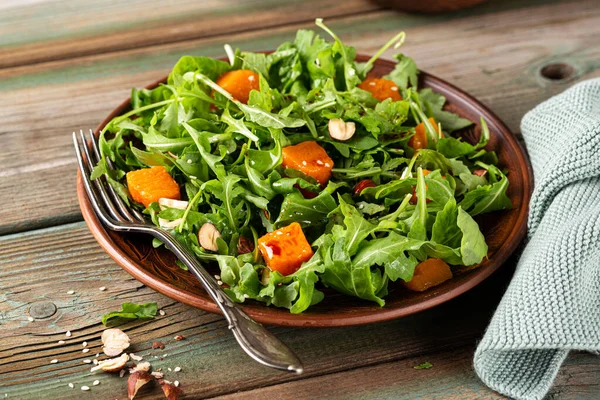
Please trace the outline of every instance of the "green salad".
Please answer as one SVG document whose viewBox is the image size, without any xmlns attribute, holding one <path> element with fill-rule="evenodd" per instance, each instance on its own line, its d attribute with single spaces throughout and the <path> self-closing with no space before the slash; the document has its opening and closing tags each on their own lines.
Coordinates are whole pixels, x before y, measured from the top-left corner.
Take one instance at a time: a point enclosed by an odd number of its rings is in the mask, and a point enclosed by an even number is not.
<svg viewBox="0 0 600 400">
<path fill-rule="evenodd" d="M 446 98 L 430 89 L 418 87 L 418 70 L 413 60 L 402 53 L 395 55 L 396 67 L 384 77 L 368 75 L 378 57 L 387 49 L 400 47 L 406 35 L 399 33 L 366 62 L 356 62 L 356 48 L 344 44 L 319 18 L 315 23 L 331 37 L 329 41 L 311 30 L 299 30 L 294 41 L 284 43 L 269 55 L 225 48 L 230 62 L 199 56 L 184 56 L 176 63 L 166 83 L 151 89 L 132 89 L 131 110 L 108 123 L 99 137 L 103 158 L 93 171 L 92 180 L 104 176 L 126 203 L 142 210 L 157 225 L 171 231 L 202 263 L 213 265 L 226 293 L 239 303 L 250 299 L 299 313 L 324 299 L 323 287 L 383 305 L 390 290 L 423 290 L 447 280 L 461 267 L 478 265 L 487 256 L 487 245 L 474 216 L 512 207 L 506 192 L 509 183 L 495 153 L 486 149 L 490 134 L 483 118 L 479 142 L 469 143 L 452 134 L 474 123 L 444 109 Z M 109 168 L 105 158 L 111 159 L 114 169 Z M 155 238 L 154 247 L 163 245 Z"/>
</svg>

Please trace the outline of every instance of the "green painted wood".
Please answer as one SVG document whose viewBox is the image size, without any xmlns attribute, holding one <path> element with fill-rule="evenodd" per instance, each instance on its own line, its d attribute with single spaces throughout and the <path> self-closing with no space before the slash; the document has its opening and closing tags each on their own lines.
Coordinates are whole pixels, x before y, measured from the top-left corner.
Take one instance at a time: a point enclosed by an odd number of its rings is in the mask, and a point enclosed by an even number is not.
<svg viewBox="0 0 600 400">
<path fill-rule="evenodd" d="M 305 374 L 299 376 L 278 372 L 258 365 L 242 352 L 227 329 L 223 318 L 175 302 L 145 287 L 121 270 L 99 247 L 82 222 L 53 228 L 0 237 L 0 382 L 0 395 L 7 392 L 10 398 L 27 399 L 80 398 L 81 390 L 69 390 L 67 383 L 89 386 L 97 378 L 102 384 L 91 391 L 103 394 L 93 398 L 124 398 L 124 380 L 115 375 L 103 373 L 89 374 L 89 366 L 82 361 L 93 356 L 100 350 L 101 316 L 108 311 L 118 309 L 123 301 L 145 302 L 156 301 L 166 314 L 153 320 L 128 323 L 123 328 L 132 338 L 132 351 L 150 361 L 154 368 L 184 368 L 180 373 L 167 373 L 167 379 L 180 381 L 190 398 L 209 397 L 334 374 L 410 359 L 409 365 L 426 361 L 438 353 L 459 352 L 464 365 L 471 356 L 474 343 L 480 336 L 512 273 L 511 268 L 506 268 L 473 291 L 439 307 L 404 319 L 367 326 L 327 329 L 271 328 L 275 333 L 298 353 L 305 363 Z M 41 300 L 55 304 L 58 311 L 50 317 L 28 322 L 28 311 L 33 303 Z M 159 340 L 167 344 L 164 350 L 151 350 L 152 343 Z M 435 363 L 440 368 L 454 368 L 451 359 Z M 82 341 L 87 341 L 90 353 L 82 353 Z M 182 341 L 172 340 L 178 333 L 187 337 Z M 66 330 L 72 332 L 70 339 L 65 336 Z M 456 382 L 461 380 L 462 373 L 455 377 Z M 58 340 L 65 340 L 67 344 L 59 345 Z M 60 360 L 55 365 L 49 362 L 54 359 Z M 479 384 L 479 393 L 485 389 Z"/>
<path fill-rule="evenodd" d="M 285 40 L 292 40 L 298 27 L 311 27 L 308 23 L 237 34 L 231 36 L 189 41 L 179 43 L 0 70 L 0 90 L 9 101 L 0 108 L 0 136 L 4 145 L 0 148 L 0 201 L 4 206 L 0 211 L 0 234 L 47 226 L 80 219 L 74 188 L 75 163 L 69 135 L 72 131 L 95 126 L 128 95 L 132 86 L 142 86 L 164 76 L 180 56 L 186 54 L 223 56 L 222 45 L 227 42 L 249 50 L 270 49 Z M 518 131 L 521 116 L 536 104 L 582 79 L 600 75 L 600 45 L 596 38 L 600 33 L 600 10 L 593 0 L 507 9 L 499 4 L 499 11 L 492 13 L 495 2 L 490 2 L 489 14 L 466 10 L 453 17 L 452 23 L 440 22 L 439 17 L 412 16 L 386 11 L 332 21 L 331 25 L 347 43 L 355 45 L 360 52 L 372 53 L 398 30 L 405 29 L 409 35 L 403 51 L 415 58 L 422 68 L 451 82 L 473 94 L 493 109 L 514 131 Z M 573 78 L 565 82 L 550 82 L 539 77 L 539 69 L 547 63 L 565 61 L 577 67 Z"/>
<path fill-rule="evenodd" d="M 240 0 L 230 1 L 207 0 L 203 1 L 181 0 L 166 2 L 158 0 L 143 0 L 128 1 L 126 7 L 120 1 L 50 0 L 33 6 L 16 4 L 0 13 L 0 48 L 4 48 L 0 63 L 1 68 L 69 58 L 85 55 L 130 49 L 253 30 L 258 28 L 262 29 L 313 20 L 317 16 L 328 18 L 361 14 L 376 9 L 376 5 L 366 0 L 349 0 L 342 2 L 334 0 L 292 0 L 288 1 L 270 0 Z"/>
</svg>

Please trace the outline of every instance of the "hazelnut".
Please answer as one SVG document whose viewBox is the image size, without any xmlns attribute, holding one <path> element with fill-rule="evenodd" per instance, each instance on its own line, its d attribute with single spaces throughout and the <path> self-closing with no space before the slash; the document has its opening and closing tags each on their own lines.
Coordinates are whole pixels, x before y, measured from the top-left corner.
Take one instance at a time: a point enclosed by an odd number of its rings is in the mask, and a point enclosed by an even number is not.
<svg viewBox="0 0 600 400">
<path fill-rule="evenodd" d="M 129 376 L 127 385 L 128 393 L 128 398 L 131 400 L 133 399 L 140 388 L 155 378 L 152 375 L 146 371 L 138 371 L 136 370 Z"/>
<path fill-rule="evenodd" d="M 483 169 L 477 169 L 473 171 L 473 174 L 477 176 L 482 177 L 486 175 L 487 174 L 487 170 Z"/>
<path fill-rule="evenodd" d="M 157 379 L 162 379 L 164 376 L 163 372 L 155 371 L 150 374 Z"/>
<path fill-rule="evenodd" d="M 355 134 L 356 126 L 354 122 L 346 122 L 338 118 L 333 119 L 329 120 L 328 127 L 330 136 L 334 139 L 341 141 L 345 141 L 349 139 Z"/>
<path fill-rule="evenodd" d="M 165 347 L 165 346 L 162 342 L 158 341 L 157 342 L 153 342 L 152 347 L 154 349 L 164 349 Z"/>
<path fill-rule="evenodd" d="M 181 389 L 180 389 L 172 383 L 168 381 L 161 379 L 159 379 L 159 383 L 167 399 L 168 400 L 178 400 L 178 396 L 183 393 Z"/>
<path fill-rule="evenodd" d="M 177 209 L 184 210 L 188 207 L 189 203 L 189 202 L 185 201 L 175 200 L 167 198 L 160 198 L 158 201 L 161 210 L 164 210 L 166 208 L 173 208 Z"/>
<path fill-rule="evenodd" d="M 151 366 L 149 362 L 143 362 L 139 363 L 133 368 L 135 372 L 136 371 L 143 371 L 147 372 L 149 371 Z"/>
<path fill-rule="evenodd" d="M 91 368 L 91 372 L 98 370 L 102 370 L 106 372 L 116 372 L 122 370 L 126 364 L 129 360 L 129 356 L 125 353 L 119 357 L 105 360 L 101 361 L 95 366 Z"/>
<path fill-rule="evenodd" d="M 129 347 L 130 343 L 130 339 L 124 332 L 117 328 L 112 328 L 110 329 L 106 329 L 102 334 L 101 338 L 103 345 L 103 350 L 105 354 L 112 357 L 120 355 L 123 351 Z"/>
<path fill-rule="evenodd" d="M 189 203 L 186 201 L 175 200 L 167 198 L 160 198 L 158 201 L 161 210 L 164 210 L 166 208 L 173 208 L 182 210 L 186 209 Z M 181 223 L 182 219 L 181 218 L 174 220 L 167 220 L 162 218 L 158 218 L 158 220 L 160 227 L 168 229 L 173 229 L 177 227 Z"/>
<path fill-rule="evenodd" d="M 198 234 L 199 242 L 202 248 L 206 250 L 215 252 L 218 251 L 218 248 L 216 240 L 222 236 L 215 226 L 211 223 L 206 223 L 202 225 Z"/>
</svg>

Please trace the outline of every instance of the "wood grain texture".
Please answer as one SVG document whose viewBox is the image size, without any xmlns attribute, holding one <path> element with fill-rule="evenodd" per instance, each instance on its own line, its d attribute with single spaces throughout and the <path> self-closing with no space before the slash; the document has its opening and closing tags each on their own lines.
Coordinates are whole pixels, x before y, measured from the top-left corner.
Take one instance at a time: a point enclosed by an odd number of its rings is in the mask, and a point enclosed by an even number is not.
<svg viewBox="0 0 600 400">
<path fill-rule="evenodd" d="M 27 5 L 8 8 L 0 15 L 0 48 L 2 52 L 0 59 L 0 68 L 36 63 L 115 51 L 139 48 L 260 29 L 265 29 L 313 20 L 316 16 L 330 18 L 361 14 L 376 9 L 376 5 L 366 0 L 348 0 L 341 2 L 334 0 L 245 0 L 209 1 L 183 0 L 168 2 L 157 0 L 137 0 L 124 2 L 97 0 L 90 1 L 52 0 L 33 6 Z"/>
<path fill-rule="evenodd" d="M 0 148 L 0 203 L 7 205 L 0 210 L 0 234 L 81 219 L 75 199 L 74 180 L 75 165 L 69 133 L 76 129 L 94 127 L 129 94 L 130 88 L 143 86 L 165 75 L 180 56 L 186 54 L 222 55 L 222 45 L 226 42 L 251 50 L 273 48 L 283 41 L 293 39 L 296 29 L 311 24 L 301 24 L 234 35 L 145 48 L 0 70 L 0 87 L 5 99 L 0 110 L 0 139 L 4 145 Z M 436 17 L 411 16 L 385 11 L 335 21 L 331 24 L 347 43 L 355 45 L 360 52 L 372 53 L 395 32 L 405 28 L 409 36 L 403 51 L 416 59 L 421 68 L 449 81 L 480 99 L 503 119 L 513 131 L 518 131 L 522 115 L 536 104 L 582 79 L 600 75 L 600 43 L 595 39 L 600 33 L 600 10 L 592 0 L 575 3 L 523 6 L 508 9 L 502 4 L 502 11 L 470 15 L 468 9 L 448 22 Z M 566 82 L 552 82 L 541 78 L 538 73 L 541 66 L 558 61 L 566 61 L 577 68 L 574 77 Z M 62 160 L 63 165 L 53 166 L 55 160 Z M 26 178 L 29 185 L 22 185 Z"/>
<path fill-rule="evenodd" d="M 168 375 L 168 379 L 181 381 L 187 393 L 195 398 L 215 396 L 365 367 L 456 349 L 464 349 L 463 359 L 469 357 L 474 343 L 480 336 L 513 271 L 507 268 L 471 292 L 439 307 L 404 319 L 379 324 L 348 328 L 310 329 L 272 328 L 275 333 L 300 355 L 306 366 L 305 375 L 297 376 L 278 372 L 258 365 L 243 353 L 227 330 L 225 321 L 220 317 L 177 303 L 144 287 L 121 270 L 97 245 L 83 223 L 0 237 L 0 351 L 0 395 L 5 391 L 10 397 L 22 399 L 41 398 L 78 398 L 80 391 L 68 391 L 67 384 L 89 385 L 95 378 L 101 380 L 102 393 L 123 397 L 124 383 L 118 377 L 103 373 L 89 375 L 89 366 L 81 361 L 100 352 L 101 316 L 108 311 L 118 309 L 123 301 L 147 302 L 156 301 L 167 314 L 154 320 L 129 323 L 123 329 L 130 335 L 133 345 L 131 351 L 143 356 L 156 368 L 183 367 L 183 372 Z M 53 316 L 31 322 L 27 321 L 28 311 L 32 303 L 41 300 L 54 303 L 58 310 Z M 168 344 L 164 350 L 152 350 L 151 345 L 156 339 Z M 85 340 L 92 351 L 83 355 L 81 344 Z M 187 340 L 177 342 L 171 338 L 182 333 Z M 65 340 L 67 344 L 59 345 L 57 340 Z M 64 336 L 68 329 L 74 336 Z M 60 360 L 57 364 L 49 364 L 54 359 Z M 98 290 L 105 285 L 106 291 Z"/>
<path fill-rule="evenodd" d="M 455 351 L 435 353 L 340 373 L 316 377 L 218 397 L 217 400 L 243 400 L 277 398 L 313 399 L 316 387 L 327 399 L 352 400 L 365 399 L 392 400 L 435 399 L 458 400 L 473 398 L 481 400 L 506 398 L 499 394 L 483 388 L 472 370 L 472 354 L 475 348 L 465 347 Z M 575 353 L 569 357 L 563 365 L 553 387 L 545 398 L 566 400 L 583 399 L 595 399 L 600 397 L 600 386 L 597 379 L 600 374 L 600 364 L 597 357 L 588 353 Z M 414 366 L 419 365 L 426 360 L 434 366 L 425 370 L 415 370 Z"/>
<path fill-rule="evenodd" d="M 92 399 L 125 398 L 125 379 L 113 374 L 89 372 L 90 365 L 82 363 L 100 353 L 101 315 L 119 308 L 123 301 L 145 302 L 156 301 L 166 314 L 153 320 L 132 322 L 120 327 L 133 339 L 131 350 L 167 373 L 167 379 L 179 380 L 189 399 L 231 395 L 231 399 L 279 398 L 278 393 L 289 398 L 312 398 L 316 386 L 321 398 L 346 399 L 372 398 L 387 399 L 410 398 L 498 398 L 478 381 L 471 367 L 473 347 L 480 337 L 512 274 L 511 267 L 504 268 L 477 288 L 442 306 L 399 320 L 360 327 L 316 329 L 270 328 L 300 355 L 307 369 L 302 376 L 289 375 L 260 366 L 241 352 L 222 318 L 175 302 L 143 286 L 120 269 L 98 246 L 83 223 L 0 237 L 0 391 L 11 398 L 26 399 L 80 399 L 80 385 L 90 386 L 96 378 L 102 382 L 84 397 Z M 560 372 L 553 398 L 592 398 L 600 392 L 597 378 L 600 371 L 600 357 L 574 353 Z M 58 310 L 53 316 L 29 322 L 27 318 L 31 304 L 41 300 L 54 303 Z M 139 399 L 161 399 L 158 388 L 148 388 Z M 411 367 L 427 361 L 435 365 L 430 370 L 415 370 Z M 158 340 L 166 344 L 165 350 L 152 350 L 152 343 Z M 82 341 L 88 341 L 89 354 L 82 353 Z M 178 333 L 187 337 L 182 342 L 173 339 Z M 184 369 L 178 373 L 167 371 L 178 366 Z M 70 339 L 64 335 L 67 329 L 73 333 Z M 75 383 L 76 389 L 69 389 L 67 383 Z"/>
</svg>

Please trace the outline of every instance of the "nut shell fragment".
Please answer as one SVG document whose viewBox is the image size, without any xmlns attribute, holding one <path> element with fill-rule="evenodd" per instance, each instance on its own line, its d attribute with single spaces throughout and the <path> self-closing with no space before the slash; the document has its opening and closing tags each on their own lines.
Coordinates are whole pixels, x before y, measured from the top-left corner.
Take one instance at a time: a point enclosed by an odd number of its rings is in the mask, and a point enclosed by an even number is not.
<svg viewBox="0 0 600 400">
<path fill-rule="evenodd" d="M 119 357 L 105 360 L 101 361 L 95 367 L 91 368 L 91 372 L 98 370 L 102 370 L 106 372 L 117 372 L 123 369 L 129 360 L 129 356 L 125 353 Z"/>
<path fill-rule="evenodd" d="M 172 383 L 168 381 L 161 379 L 159 379 L 159 383 L 167 399 L 168 400 L 178 400 L 179 395 L 183 393 L 182 390 Z"/>
<path fill-rule="evenodd" d="M 128 381 L 128 398 L 131 400 L 134 398 L 140 388 L 154 379 L 152 375 L 146 371 L 138 371 L 136 370 L 129 376 Z"/>
</svg>

